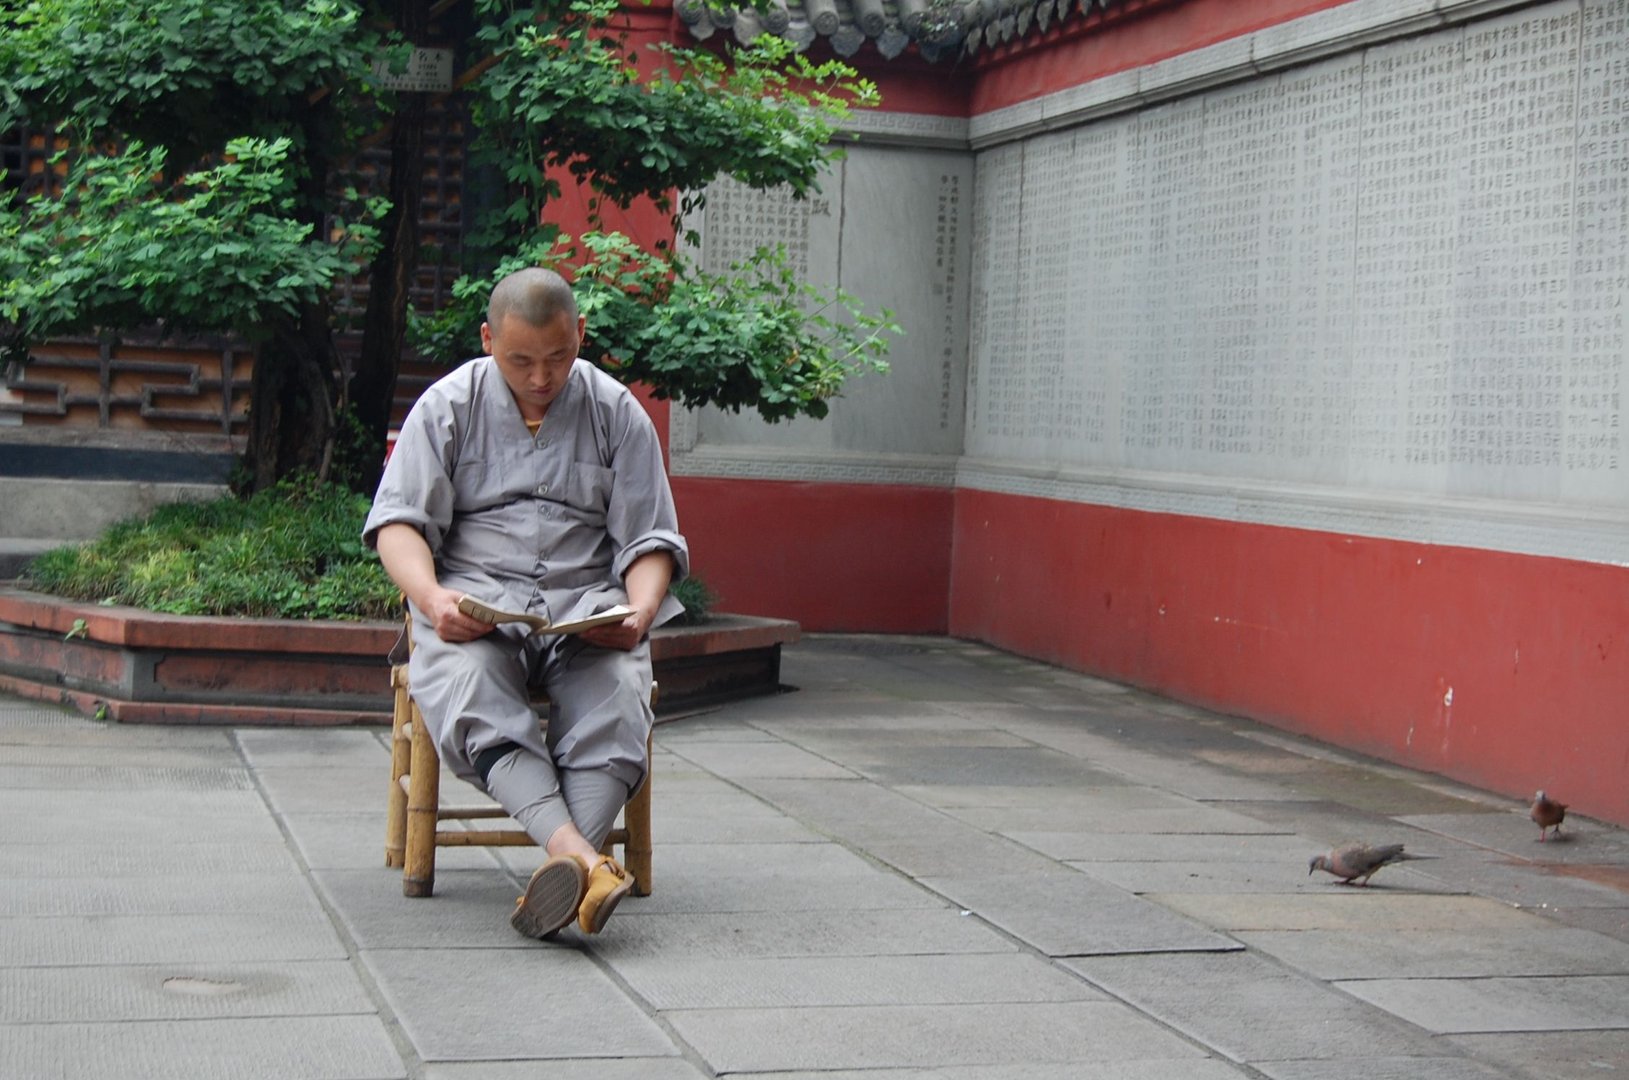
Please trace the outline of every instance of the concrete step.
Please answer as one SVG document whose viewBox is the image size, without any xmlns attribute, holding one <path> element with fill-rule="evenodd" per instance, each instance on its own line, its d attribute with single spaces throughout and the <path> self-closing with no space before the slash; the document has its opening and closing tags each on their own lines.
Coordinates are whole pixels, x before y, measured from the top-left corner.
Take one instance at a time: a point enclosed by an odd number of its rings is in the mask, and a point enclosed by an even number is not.
<svg viewBox="0 0 1629 1080">
<path fill-rule="evenodd" d="M 149 513 L 157 506 L 171 502 L 211 499 L 225 493 L 237 450 L 229 440 L 154 432 L 0 425 L 0 579 L 15 579 L 35 556 L 54 547 L 94 538 L 116 521 Z"/>
<path fill-rule="evenodd" d="M 127 480 L 80 480 L 57 477 L 0 477 L 0 539 L 15 541 L 70 541 L 94 538 L 115 522 L 149 513 L 158 506 L 179 501 L 203 501 L 217 498 L 229 490 L 224 483 L 158 482 Z"/>
<path fill-rule="evenodd" d="M 37 556 L 62 545 L 64 541 L 56 540 L 0 538 L 0 581 L 9 581 L 19 578 L 30 562 Z"/>
</svg>

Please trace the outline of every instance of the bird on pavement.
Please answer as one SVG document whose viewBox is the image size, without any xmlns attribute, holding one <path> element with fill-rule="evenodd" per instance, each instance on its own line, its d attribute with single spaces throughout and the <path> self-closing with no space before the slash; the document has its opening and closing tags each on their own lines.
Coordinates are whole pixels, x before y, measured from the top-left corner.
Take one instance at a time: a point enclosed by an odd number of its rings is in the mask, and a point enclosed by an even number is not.
<svg viewBox="0 0 1629 1080">
<path fill-rule="evenodd" d="M 1532 802 L 1529 817 L 1541 828 L 1540 843 L 1545 840 L 1547 830 L 1553 827 L 1558 836 L 1567 808 L 1567 804 L 1560 803 L 1548 798 L 1544 790 L 1540 789 L 1536 793 Z"/>
<path fill-rule="evenodd" d="M 1315 870 L 1322 870 L 1340 879 L 1341 884 L 1367 886 L 1369 878 L 1380 869 L 1395 862 L 1433 858 L 1437 856 L 1405 853 L 1403 844 L 1379 845 L 1356 843 L 1335 848 L 1328 853 L 1313 856 L 1309 863 L 1309 877 Z"/>
</svg>

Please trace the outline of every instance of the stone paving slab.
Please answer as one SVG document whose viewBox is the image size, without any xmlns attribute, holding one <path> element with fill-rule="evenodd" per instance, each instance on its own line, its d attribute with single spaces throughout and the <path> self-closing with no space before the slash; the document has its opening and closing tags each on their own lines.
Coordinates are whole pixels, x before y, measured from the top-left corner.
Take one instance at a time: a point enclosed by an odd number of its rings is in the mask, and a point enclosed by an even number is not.
<svg viewBox="0 0 1629 1080">
<path fill-rule="evenodd" d="M 1205 805 L 1156 788 L 1134 784 L 1122 778 L 1112 784 L 1081 788 L 1048 789 L 1031 786 L 993 785 L 894 785 L 894 791 L 921 803 L 941 809 L 974 824 L 981 824 L 976 814 L 999 812 L 1034 815 L 1034 829 L 1050 828 L 1062 817 L 1084 818 L 1120 816 L 1128 811 L 1139 812 L 1144 809 L 1191 809 Z M 1009 823 L 1008 828 L 1020 827 Z"/>
<path fill-rule="evenodd" d="M 1566 976 L 1560 977 L 1457 979 L 1388 979 L 1335 982 L 1338 987 L 1427 1030 L 1439 1033 L 1461 1033 L 1612 1029 L 1629 1029 L 1629 976 Z"/>
<path fill-rule="evenodd" d="M 687 803 L 681 807 L 653 809 L 659 846 L 664 846 L 670 841 L 676 844 L 736 844 L 791 843 L 814 844 L 829 842 L 827 837 L 784 815 L 773 813 L 731 814 L 714 813 Z"/>
<path fill-rule="evenodd" d="M 1585 882 L 1594 885 L 1602 885 L 1617 893 L 1619 900 L 1617 904 L 1601 906 L 1629 907 L 1629 864 L 1613 863 L 1575 862 L 1566 864 L 1544 863 L 1533 864 L 1534 870 L 1542 876 L 1565 881 Z"/>
<path fill-rule="evenodd" d="M 58 709 L 15 709 L 0 703 L 0 745 L 15 746 L 75 747 L 85 749 L 125 748 L 139 750 L 160 748 L 189 749 L 221 749 L 235 751 L 229 731 L 211 727 L 190 727 L 136 726 L 97 721 Z"/>
<path fill-rule="evenodd" d="M 1243 862 L 1069 862 L 1095 878 L 1137 894 L 1327 894 L 1330 880 L 1322 875 L 1308 876 L 1304 871 L 1286 867 L 1280 863 L 1271 865 Z M 1437 880 L 1410 871 L 1406 868 L 1387 869 L 1387 880 L 1394 887 L 1416 892 L 1456 892 Z"/>
<path fill-rule="evenodd" d="M 730 743 L 747 742 L 772 743 L 784 741 L 777 734 L 750 723 L 738 706 L 732 705 L 730 712 L 721 716 L 717 714 L 695 718 L 687 718 L 678 724 L 659 716 L 654 731 L 655 748 L 658 752 L 679 753 L 687 746 L 698 742 L 711 743 Z"/>
<path fill-rule="evenodd" d="M 1529 819 L 1527 805 L 1521 804 L 1511 808 L 1508 813 L 1432 814 L 1401 816 L 1400 820 L 1407 824 L 1526 860 L 1539 862 L 1574 863 L 1584 862 L 1629 864 L 1629 837 L 1624 837 L 1621 830 L 1609 829 L 1596 822 L 1570 815 L 1562 827 L 1561 839 L 1539 842 L 1539 828 Z"/>
<path fill-rule="evenodd" d="M 939 724 L 945 714 L 935 710 L 930 717 L 932 723 L 908 726 L 891 724 L 841 725 L 778 725 L 775 733 L 782 739 L 824 756 L 838 757 L 850 763 L 875 764 L 895 761 L 908 754 L 951 754 L 968 750 L 1001 749 L 1034 750 L 1033 743 L 1009 732 L 989 727 L 954 727 L 947 729 Z"/>
<path fill-rule="evenodd" d="M 1012 836 L 1044 836 L 1057 832 L 1075 832 L 1095 836 L 1107 834 L 1177 835 L 1293 835 L 1283 829 L 1206 803 L 1184 808 L 1149 808 L 1105 807 L 1095 813 L 1057 813 L 1049 819 L 1034 812 L 988 811 L 976 815 L 964 810 L 955 812 L 957 816 L 986 828 Z"/>
<path fill-rule="evenodd" d="M 1120 725 L 1115 710 L 1135 693 L 1127 688 L 1124 694 L 1106 696 L 1091 694 L 1079 694 L 1061 701 L 1021 704 L 1010 702 L 997 702 L 973 706 L 957 703 L 944 704 L 940 707 L 950 717 L 962 722 L 1001 729 L 1034 741 L 1037 733 L 1066 734 L 1085 731 L 1100 723 L 1111 731 Z M 1146 720 L 1145 713 L 1138 720 Z"/>
<path fill-rule="evenodd" d="M 1629 974 L 1629 945 L 1583 930 L 1551 926 L 1536 926 L 1520 930 L 1462 931 L 1449 929 L 1366 931 L 1326 931 L 1234 932 L 1247 945 L 1322 979 L 1453 978 L 1587 974 Z"/>
<path fill-rule="evenodd" d="M 1360 1056 L 1348 1061 L 1315 1060 L 1260 1063 L 1257 1067 L 1271 1080 L 1509 1080 L 1509 1074 L 1468 1058 L 1435 1057 Z"/>
<path fill-rule="evenodd" d="M 785 742 L 725 744 L 698 741 L 685 744 L 679 754 L 681 758 L 724 778 L 734 780 L 749 778 L 849 779 L 858 777 L 853 771 Z"/>
<path fill-rule="evenodd" d="M 1447 856 L 1437 861 L 1409 865 L 1417 872 L 1466 890 L 1529 908 L 1562 907 L 1603 907 L 1618 908 L 1629 906 L 1629 882 L 1623 881 L 1624 867 L 1589 864 L 1547 866 L 1526 861 L 1501 857 L 1494 852 L 1474 855 Z"/>
<path fill-rule="evenodd" d="M 423 1080 L 542 1080 L 646 1080 L 704 1080 L 708 1076 L 690 1061 L 672 1057 L 660 1058 L 584 1058 L 565 1060 L 461 1063 L 433 1063 L 426 1065 L 421 1074 Z"/>
<path fill-rule="evenodd" d="M 972 1066 L 944 1066 L 933 1068 L 846 1069 L 831 1071 L 764 1072 L 752 1074 L 755 1080 L 1242 1080 L 1247 1075 L 1230 1064 L 1216 1059 L 1171 1058 L 1127 1060 L 1107 1062 L 1031 1063 L 1016 1065 L 987 1064 Z"/>
<path fill-rule="evenodd" d="M 241 769 L 245 766 L 237 751 L 224 741 L 219 745 L 193 746 L 158 745 L 154 746 L 78 745 L 67 743 L 8 745 L 0 740 L 0 764 L 9 767 L 65 766 L 70 767 L 207 770 Z"/>
<path fill-rule="evenodd" d="M 1541 1080 L 1612 1080 L 1629 1069 L 1629 1030 L 1604 1031 L 1528 1032 L 1506 1034 L 1455 1035 L 1442 1040 L 1472 1054 L 1478 1058 L 1504 1067 L 1522 1070 Z"/>
<path fill-rule="evenodd" d="M 1302 800 L 1234 801 L 1226 804 L 1228 808 L 1286 831 L 1312 838 L 1326 848 L 1360 837 L 1385 837 L 1388 842 L 1403 842 L 1409 850 L 1430 853 L 1473 852 L 1481 850 L 1450 838 L 1405 824 L 1383 813 L 1360 810 L 1330 799 L 1306 799 Z"/>
<path fill-rule="evenodd" d="M 925 746 L 897 749 L 891 754 L 843 755 L 851 769 L 892 788 L 901 785 L 940 785 L 963 786 L 984 782 L 1000 786 L 1075 787 L 1087 789 L 1100 785 L 1124 783 L 1120 777 L 1095 767 L 1078 758 L 1049 748 L 1022 745 L 1014 747 L 939 747 Z"/>
<path fill-rule="evenodd" d="M 913 877 L 1010 873 L 1046 869 L 1050 864 L 1014 843 L 990 835 L 948 815 L 912 801 L 884 787 L 865 781 L 764 779 L 748 782 L 750 789 L 791 816 L 824 833 L 835 836 Z"/>
<path fill-rule="evenodd" d="M 313 878 L 352 940 L 362 949 L 445 948 L 512 948 L 523 941 L 509 925 L 508 918 L 525 885 L 495 871 L 438 871 L 432 897 L 407 897 L 402 894 L 400 871 L 381 867 L 373 871 L 313 870 Z M 638 899 L 631 899 L 618 909 L 619 913 L 636 908 Z"/>
<path fill-rule="evenodd" d="M 80 878 L 92 873 L 104 879 L 157 876 L 201 877 L 206 875 L 298 872 L 299 865 L 281 839 L 240 842 L 217 842 L 204 839 L 143 849 L 112 841 L 104 843 L 72 842 L 60 844 L 0 843 L 0 881 L 11 882 L 32 879 Z"/>
<path fill-rule="evenodd" d="M 750 709 L 746 714 L 755 728 L 782 738 L 801 739 L 811 737 L 814 730 L 842 722 L 841 730 L 856 731 L 852 718 L 860 717 L 900 736 L 917 732 L 928 738 L 937 735 L 961 739 L 975 739 L 994 730 L 1004 729 L 999 717 L 1018 708 L 997 703 L 982 703 L 970 709 L 953 703 L 929 703 L 887 698 L 847 702 L 822 690 L 818 695 L 790 695 L 777 700 L 781 708 L 769 715 Z M 828 708 L 813 703 L 827 700 L 833 703 Z M 731 705 L 730 714 L 735 716 L 738 706 Z"/>
<path fill-rule="evenodd" d="M 1464 798 L 1419 784 L 1415 777 L 1367 766 L 1363 767 L 1305 757 L 1274 748 L 1254 747 L 1248 749 L 1198 750 L 1196 756 L 1203 760 L 1246 775 L 1270 777 L 1298 799 L 1327 799 L 1358 810 L 1383 814 L 1390 817 L 1417 814 L 1474 812 L 1482 807 Z"/>
<path fill-rule="evenodd" d="M 361 955 L 420 1058 L 426 1061 L 464 1061 L 593 1057 L 655 1057 L 679 1054 L 669 1035 L 624 994 L 585 954 L 566 946 L 487 950 L 419 948 L 367 950 Z"/>
<path fill-rule="evenodd" d="M 0 789 L 8 793 L 38 790 L 57 792 L 136 792 L 170 791 L 191 792 L 246 791 L 253 790 L 249 772 L 235 764 L 230 768 L 133 767 L 121 765 L 0 765 Z"/>
<path fill-rule="evenodd" d="M 1027 686 L 1021 678 L 1000 679 L 985 677 L 967 678 L 965 672 L 950 668 L 958 677 L 944 677 L 942 672 L 913 671 L 896 663 L 879 667 L 868 681 L 873 688 L 886 695 L 916 703 L 977 705 L 1005 699 L 1018 699 L 1032 701 L 1057 700 L 1057 691 Z"/>
<path fill-rule="evenodd" d="M 881 693 L 861 686 L 811 686 L 817 680 L 793 678 L 787 673 L 787 654 L 783 654 L 783 683 L 797 684 L 804 692 L 750 699 L 729 703 L 727 717 L 713 729 L 714 736 L 728 725 L 740 723 L 743 730 L 780 738 L 783 731 L 797 731 L 857 716 L 875 719 L 879 724 L 899 728 L 958 729 L 969 730 L 989 728 L 989 723 L 971 715 L 959 715 L 953 708 L 940 704 L 928 704 Z M 658 739 L 662 738 L 663 727 L 658 726 Z M 682 730 L 688 724 L 679 724 L 674 731 Z"/>
<path fill-rule="evenodd" d="M 1119 774 L 1132 782 L 1178 792 L 1187 797 L 1203 801 L 1253 800 L 1267 801 L 1298 799 L 1296 794 L 1268 781 L 1234 774 L 1222 768 L 1185 761 L 1177 757 L 1133 748 L 1122 740 L 1085 731 L 1015 726 L 1011 728 L 1040 744 L 1092 762 L 1096 766 Z"/>
<path fill-rule="evenodd" d="M 1568 926 L 1586 930 L 1609 937 L 1622 942 L 1629 942 L 1629 907 L 1621 908 L 1550 908 L 1536 909 L 1547 917 Z"/>
<path fill-rule="evenodd" d="M 109 845 L 135 844 L 144 847 L 202 842 L 251 841 L 282 841 L 282 834 L 266 812 L 265 802 L 255 790 L 181 791 L 122 791 L 116 800 L 99 800 L 82 792 L 40 790 L 34 791 L 0 790 L 0 844 L 83 844 L 88 837 Z"/>
<path fill-rule="evenodd" d="M 780 911 L 940 908 L 944 902 L 909 879 L 876 866 L 839 845 L 829 843 L 702 845 L 661 844 L 652 872 L 659 885 L 649 897 L 639 899 L 640 913 Z"/>
<path fill-rule="evenodd" d="M 0 918 L 37 916 L 176 915 L 199 913 L 303 912 L 320 916 L 321 909 L 302 877 L 292 871 L 280 874 L 200 874 L 189 872 L 178 876 L 66 877 L 13 880 L 0 889 Z M 85 874 L 97 866 L 94 860 L 80 869 Z"/>
<path fill-rule="evenodd" d="M 207 913 L 184 915 L 25 917 L 0 920 L 0 968 L 48 965 L 63 967 L 118 964 L 254 962 L 339 959 L 347 954 L 328 919 L 319 913 L 256 913 L 242 914 Z"/>
<path fill-rule="evenodd" d="M 613 926 L 594 942 L 594 951 L 614 964 L 627 957 L 660 955 L 674 962 L 695 959 L 881 956 L 1012 952 L 1017 947 L 978 920 L 963 916 L 955 909 L 890 911 L 697 914 L 638 915 L 637 901 L 627 901 L 617 909 Z"/>
<path fill-rule="evenodd" d="M 383 870 L 386 829 L 386 813 L 381 809 L 375 813 L 300 812 L 280 815 L 305 864 L 313 870 Z M 481 870 L 493 871 L 503 869 L 494 849 L 471 847 L 441 847 L 436 854 L 436 871 Z M 392 872 L 399 881 L 401 870 Z M 535 849 L 521 849 L 532 851 L 532 859 L 536 859 Z"/>
<path fill-rule="evenodd" d="M 653 771 L 660 781 L 652 791 L 655 805 L 664 805 L 671 802 L 682 802 L 692 797 L 708 797 L 721 798 L 729 796 L 751 800 L 763 806 L 762 802 L 733 782 L 727 781 L 671 753 L 653 757 Z"/>
<path fill-rule="evenodd" d="M 358 813 L 381 812 L 386 808 L 390 775 L 388 759 L 380 755 L 377 767 L 330 767 L 326 768 L 292 767 L 258 768 L 256 772 L 272 808 L 279 814 L 310 813 Z M 447 806 L 450 792 L 444 792 L 440 802 Z"/>
<path fill-rule="evenodd" d="M 704 1008 L 791 1008 L 834 1006 L 1027 1003 L 1049 1001 L 1106 1000 L 1105 996 L 1078 978 L 1035 957 L 1016 953 L 962 955 L 819 957 L 763 959 L 690 960 L 680 965 L 661 955 L 618 957 L 613 968 L 652 1007 L 661 1011 Z"/>
<path fill-rule="evenodd" d="M 0 706 L 0 729 L 12 727 L 22 728 L 85 729 L 106 727 L 90 718 L 73 713 L 63 708 L 38 705 L 20 699 L 8 697 Z"/>
<path fill-rule="evenodd" d="M 1418 930 L 1479 930 L 1513 933 L 1541 930 L 1549 925 L 1539 917 L 1483 897 L 1382 892 L 1372 886 L 1365 889 L 1330 886 L 1334 890 L 1322 896 L 1308 894 L 1273 896 L 1219 895 L 1157 895 L 1150 899 L 1209 925 L 1232 931 L 1278 931 L 1345 930 L 1381 931 Z"/>
<path fill-rule="evenodd" d="M 348 960 L 289 963 L 201 964 L 0 968 L 0 1034 L 8 1024 L 114 1022 L 268 1016 L 375 1015 L 376 1009 Z"/>
<path fill-rule="evenodd" d="M 657 784 L 653 788 L 653 828 L 658 829 L 660 845 L 665 847 L 669 842 L 696 844 L 725 843 L 829 843 L 826 838 L 752 796 L 735 789 L 714 791 L 670 790 L 668 774 L 657 772 Z"/>
<path fill-rule="evenodd" d="M 1286 874 L 1306 876 L 1308 858 L 1322 847 L 1300 836 L 1281 834 L 1245 834 L 1211 835 L 1197 834 L 1052 832 L 1013 832 L 1010 838 L 1056 860 L 1072 862 L 1142 862 L 1175 863 L 1243 862 L 1265 867 L 1282 866 Z"/>
<path fill-rule="evenodd" d="M 323 769 L 337 767 L 353 767 L 373 769 L 381 774 L 381 788 L 387 782 L 389 767 L 389 728 L 365 728 L 361 729 L 277 729 L 273 730 L 237 729 L 234 737 L 246 761 L 256 769 L 279 768 Z"/>
<path fill-rule="evenodd" d="M 1232 717 L 1232 730 L 1241 739 L 1286 750 L 1298 756 L 1315 760 L 1370 769 L 1382 774 L 1411 780 L 1463 798 L 1486 797 L 1486 793 L 1433 774 L 1394 764 L 1331 744 L 1318 741 L 1310 736 L 1279 730 Z"/>
<path fill-rule="evenodd" d="M 16 1025 L 0 1029 L 0 1075 L 38 1080 L 82 1080 L 89 1077 L 117 1077 L 121 1080 L 175 1080 L 179 1077 L 233 1077 L 242 1080 L 395 1080 L 408 1074 L 381 1021 L 375 1016 L 250 1018 L 148 1022 L 111 1025 L 67 1023 Z"/>
<path fill-rule="evenodd" d="M 1060 962 L 1101 988 L 1231 1060 L 1246 1063 L 1281 1060 L 1342 1060 L 1373 1055 L 1377 1046 L 1399 1056 L 1444 1057 L 1429 1036 L 1384 1011 L 1329 988 L 1325 983 L 1287 971 L 1250 953 L 1075 958 Z"/>
<path fill-rule="evenodd" d="M 666 1015 L 676 1030 L 718 1074 L 804 1069 L 847 1069 L 950 1065 L 1016 1065 L 1030 1063 L 1202 1058 L 1200 1051 L 1117 1002 L 1090 1001 L 1061 1003 L 776 1009 L 719 1009 L 676 1011 Z"/>
<path fill-rule="evenodd" d="M 1242 948 L 1238 943 L 1195 922 L 1080 873 L 1056 873 L 1048 876 L 1008 875 L 997 877 L 924 879 L 923 884 L 996 925 L 1046 955 L 1054 957 L 1133 953 L 1227 951 Z"/>
</svg>

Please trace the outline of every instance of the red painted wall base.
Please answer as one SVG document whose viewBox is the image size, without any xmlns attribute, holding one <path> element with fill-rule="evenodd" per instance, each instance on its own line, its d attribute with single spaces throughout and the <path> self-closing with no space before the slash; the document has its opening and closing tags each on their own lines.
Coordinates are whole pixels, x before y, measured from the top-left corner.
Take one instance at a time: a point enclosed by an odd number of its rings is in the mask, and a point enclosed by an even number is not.
<svg viewBox="0 0 1629 1080">
<path fill-rule="evenodd" d="M 674 477 L 672 483 L 682 528 L 691 547 L 693 571 L 721 596 L 719 607 L 734 612 L 794 619 L 807 631 L 859 631 L 909 633 L 946 633 L 946 583 L 949 578 L 952 494 L 946 489 Z"/>
<path fill-rule="evenodd" d="M 1268 723 L 1521 798 L 1543 786 L 1586 815 L 1629 825 L 1629 569 L 1596 564 L 1329 534 L 960 490 L 956 495 L 950 625 L 955 634 Z"/>
</svg>

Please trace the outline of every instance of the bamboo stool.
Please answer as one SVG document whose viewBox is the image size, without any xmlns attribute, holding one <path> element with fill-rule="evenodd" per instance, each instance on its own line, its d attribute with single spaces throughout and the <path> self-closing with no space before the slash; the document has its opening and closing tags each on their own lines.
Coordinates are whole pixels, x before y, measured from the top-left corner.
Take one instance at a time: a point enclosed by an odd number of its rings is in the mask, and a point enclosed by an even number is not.
<svg viewBox="0 0 1629 1080">
<path fill-rule="evenodd" d="M 403 893 L 410 897 L 428 897 L 433 893 L 436 849 L 442 846 L 536 846 L 535 841 L 521 829 L 469 830 L 439 829 L 439 822 L 508 817 L 501 806 L 440 807 L 439 798 L 441 761 L 410 691 L 407 663 L 392 665 L 391 682 L 394 696 L 390 786 L 387 807 L 386 867 L 403 867 Z M 621 826 L 612 829 L 600 851 L 609 855 L 617 844 L 623 847 L 622 865 L 634 878 L 633 895 L 648 896 L 652 890 L 651 777 L 648 773 L 644 784 L 624 806 Z M 546 716 L 548 701 L 539 691 L 530 702 Z M 650 702 L 655 706 L 657 687 L 653 682 Z M 650 761 L 651 739 L 647 734 L 647 757 Z"/>
</svg>

